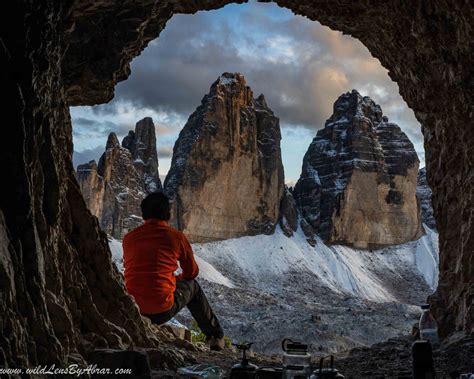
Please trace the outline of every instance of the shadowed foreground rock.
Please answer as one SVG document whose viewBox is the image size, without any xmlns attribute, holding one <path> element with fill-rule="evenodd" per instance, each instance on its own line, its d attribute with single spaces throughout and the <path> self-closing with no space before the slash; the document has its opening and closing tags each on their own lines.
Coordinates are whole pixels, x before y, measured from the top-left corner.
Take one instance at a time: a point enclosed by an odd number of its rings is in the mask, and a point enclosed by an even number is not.
<svg viewBox="0 0 474 379">
<path fill-rule="evenodd" d="M 201 242 L 273 232 L 278 221 L 279 206 L 283 191 L 284 181 L 280 147 L 281 138 L 279 121 L 267 104 L 263 95 L 255 99 L 243 76 L 239 74 L 224 73 L 212 85 L 209 93 L 203 97 L 201 104 L 189 118 L 174 146 L 171 167 L 165 181 L 165 191 L 174 201 L 172 222 L 194 242 Z"/>
<path fill-rule="evenodd" d="M 340 359 L 336 358 L 336 364 L 338 369 L 344 374 L 346 379 L 371 378 L 398 379 L 404 378 L 408 379 L 413 377 L 412 372 L 412 347 L 413 339 L 407 336 L 389 339 L 388 341 L 376 344 L 370 347 L 364 348 L 357 348 L 346 354 L 341 354 Z M 433 360 L 436 376 L 436 378 L 458 378 L 460 374 L 465 373 L 473 372 L 474 368 L 474 336 L 469 336 L 459 340 L 455 340 L 438 350 L 433 350 Z"/>
<path fill-rule="evenodd" d="M 419 160 L 412 144 L 408 138 L 397 125 L 388 121 L 387 117 L 383 116 L 381 108 L 368 97 L 363 97 L 354 90 L 340 96 L 334 104 L 334 113 L 326 122 L 325 127 L 318 132 L 304 157 L 301 177 L 296 184 L 293 195 L 303 216 L 311 226 L 325 241 L 352 245 L 357 248 L 372 248 L 400 244 L 419 238 L 423 234 L 416 196 L 417 177 Z"/>
<path fill-rule="evenodd" d="M 47 363 L 76 361 L 100 343 L 106 347 L 155 346 L 165 354 L 178 356 L 164 339 L 153 334 L 142 319 L 112 265 L 106 237 L 85 204 L 76 181 L 72 164 L 72 142 L 69 106 L 104 103 L 112 99 L 114 86 L 130 74 L 129 64 L 164 27 L 173 14 L 221 7 L 229 0 L 197 1 L 78 1 L 62 2 L 46 0 L 39 2 L 18 1 L 10 4 L 0 14 L 2 25 L 10 25 L 1 31 L 0 64 L 4 102 L 2 113 L 6 127 L 0 142 L 0 159 L 4 183 L 0 205 L 0 284 L 2 299 L 0 303 L 0 365 L 21 367 Z M 440 284 L 433 302 L 443 337 L 456 331 L 472 332 L 474 328 L 474 253 L 473 215 L 474 189 L 473 163 L 474 130 L 472 124 L 474 81 L 472 50 L 474 16 L 470 1 L 390 2 L 343 2 L 279 0 L 278 4 L 361 40 L 388 71 L 391 78 L 398 83 L 401 94 L 422 124 L 425 140 L 428 181 L 433 190 L 433 206 L 440 237 Z"/>
</svg>

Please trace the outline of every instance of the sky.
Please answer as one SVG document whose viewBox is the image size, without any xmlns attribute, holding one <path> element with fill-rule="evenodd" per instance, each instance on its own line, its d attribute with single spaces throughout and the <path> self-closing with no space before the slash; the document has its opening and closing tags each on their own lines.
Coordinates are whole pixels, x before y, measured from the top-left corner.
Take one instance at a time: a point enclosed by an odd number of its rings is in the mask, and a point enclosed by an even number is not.
<svg viewBox="0 0 474 379">
<path fill-rule="evenodd" d="M 286 182 L 294 183 L 300 175 L 303 157 L 313 138 L 332 113 L 333 104 L 341 94 L 356 89 L 364 96 L 369 96 L 382 107 L 383 112 L 393 122 L 397 123 L 413 142 L 421 162 L 420 167 L 424 166 L 424 150 L 420 124 L 399 94 L 398 85 L 389 78 L 388 72 L 360 41 L 332 30 L 275 4 L 250 2 L 246 4 L 232 4 L 218 10 L 199 12 L 193 15 L 175 15 L 168 23 L 158 39 L 152 41 L 142 53 L 132 61 L 130 78 L 116 86 L 115 97 L 110 103 L 91 107 L 71 107 L 75 165 L 98 159 L 104 150 L 108 134 L 115 131 L 120 140 L 144 117 L 151 116 L 156 126 L 160 176 L 166 174 L 170 166 L 173 145 L 191 113 L 195 110 L 213 82 L 224 72 L 241 72 L 256 96 L 263 92 L 269 106 L 279 118 L 282 132 L 282 153 Z"/>
</svg>

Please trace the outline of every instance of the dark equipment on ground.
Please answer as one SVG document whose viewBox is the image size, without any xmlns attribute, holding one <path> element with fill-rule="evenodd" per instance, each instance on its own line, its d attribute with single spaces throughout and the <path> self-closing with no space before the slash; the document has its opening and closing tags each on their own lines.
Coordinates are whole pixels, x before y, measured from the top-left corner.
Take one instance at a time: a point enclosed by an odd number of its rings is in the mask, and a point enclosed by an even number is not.
<svg viewBox="0 0 474 379">
<path fill-rule="evenodd" d="M 338 370 L 334 368 L 334 357 L 335 356 L 331 355 L 328 357 L 321 357 L 319 367 L 319 369 L 315 370 L 312 375 L 310 379 L 340 379 L 344 378 L 344 376 L 338 372 Z M 330 367 L 324 367 L 324 361 L 326 358 L 330 358 Z"/>
<path fill-rule="evenodd" d="M 334 368 L 334 356 L 321 357 L 318 368 L 311 365 L 311 355 L 308 351 L 308 345 L 300 342 L 284 339 L 282 342 L 282 347 L 284 351 L 283 360 L 283 367 L 265 366 L 260 368 L 248 361 L 247 352 L 253 343 L 243 342 L 232 345 L 242 352 L 242 361 L 232 367 L 230 374 L 230 379 L 326 379 L 342 379 L 345 377 Z M 330 362 L 329 365 L 325 367 L 325 362 Z"/>
<path fill-rule="evenodd" d="M 413 379 L 434 379 L 435 375 L 432 352 L 432 348 L 430 342 L 425 340 L 418 340 L 413 343 L 412 347 L 413 363 Z"/>
<path fill-rule="evenodd" d="M 230 379 L 253 379 L 256 377 L 256 373 L 258 368 L 256 365 L 250 363 L 245 352 L 251 348 L 252 342 L 245 342 L 243 343 L 232 344 L 239 350 L 242 351 L 242 361 L 232 367 L 230 374 Z"/>
</svg>

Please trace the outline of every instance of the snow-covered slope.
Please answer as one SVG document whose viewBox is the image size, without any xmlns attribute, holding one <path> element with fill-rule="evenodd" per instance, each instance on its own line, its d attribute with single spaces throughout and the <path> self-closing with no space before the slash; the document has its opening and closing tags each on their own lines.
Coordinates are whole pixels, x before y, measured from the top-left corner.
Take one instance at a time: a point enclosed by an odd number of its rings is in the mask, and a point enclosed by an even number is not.
<svg viewBox="0 0 474 379">
<path fill-rule="evenodd" d="M 438 251 L 439 253 L 438 240 L 438 233 L 430 229 L 425 224 L 425 229 L 427 234 L 418 240 L 415 257 L 416 266 L 418 270 L 423 276 L 427 283 L 434 292 L 438 284 L 439 258 Z"/>
<path fill-rule="evenodd" d="M 406 333 L 418 315 L 418 306 L 437 286 L 438 264 L 438 251 L 437 233 L 426 228 L 427 234 L 418 240 L 401 245 L 374 251 L 357 250 L 341 245 L 327 246 L 319 239 L 315 247 L 310 246 L 301 232 L 288 239 L 278 227 L 274 235 L 260 235 L 192 245 L 201 271 L 199 277 L 211 303 L 217 310 L 228 334 L 235 339 L 243 338 L 257 341 L 257 349 L 268 352 L 278 351 L 279 339 L 285 336 L 291 336 L 317 343 L 331 351 L 362 344 L 369 344 L 402 332 Z M 114 261 L 119 270 L 123 270 L 120 241 L 111 240 L 110 244 Z M 181 321 L 186 322 L 190 317 L 185 313 Z"/>
<path fill-rule="evenodd" d="M 262 290 L 278 287 L 279 283 L 273 279 L 286 275 L 289 271 L 308 271 L 318 277 L 322 284 L 337 292 L 350 294 L 376 302 L 392 301 L 396 298 L 385 285 L 381 272 L 392 271 L 399 269 L 419 271 L 432 288 L 438 271 L 437 256 L 437 234 L 431 231 L 417 241 L 376 251 L 358 250 L 339 245 L 327 246 L 319 239 L 315 247 L 309 246 L 303 233 L 296 233 L 294 237 L 288 239 L 279 228 L 274 235 L 262 235 L 194 245 L 195 254 L 212 265 L 226 269 L 229 280 L 239 271 L 242 277 Z M 207 279 L 205 270 L 202 278 Z"/>
</svg>

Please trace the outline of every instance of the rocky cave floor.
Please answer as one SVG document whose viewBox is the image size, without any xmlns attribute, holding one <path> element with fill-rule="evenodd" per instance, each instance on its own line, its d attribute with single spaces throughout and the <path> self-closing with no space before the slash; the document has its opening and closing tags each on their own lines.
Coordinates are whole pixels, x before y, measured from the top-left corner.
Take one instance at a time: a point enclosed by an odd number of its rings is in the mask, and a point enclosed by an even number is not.
<svg viewBox="0 0 474 379">
<path fill-rule="evenodd" d="M 411 347 L 414 340 L 410 335 L 391 339 L 374 345 L 370 347 L 358 348 L 353 349 L 348 352 L 335 355 L 335 367 L 347 378 L 412 378 L 412 362 Z M 458 378 L 460 374 L 474 371 L 474 335 L 467 336 L 463 335 L 452 339 L 444 344 L 440 349 L 434 351 L 433 355 L 435 370 L 437 378 Z M 228 349 L 223 352 L 211 352 L 199 345 L 176 340 L 175 343 L 179 345 L 187 364 L 203 363 L 216 365 L 223 369 L 227 378 L 232 365 L 240 361 L 240 354 Z M 281 362 L 280 356 L 271 356 L 252 353 L 250 361 L 258 366 L 279 366 Z M 184 377 L 171 370 L 154 369 L 152 378 L 179 378 Z M 316 367 L 321 354 L 315 354 L 313 363 Z"/>
</svg>

